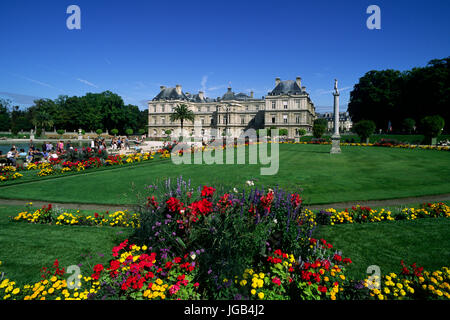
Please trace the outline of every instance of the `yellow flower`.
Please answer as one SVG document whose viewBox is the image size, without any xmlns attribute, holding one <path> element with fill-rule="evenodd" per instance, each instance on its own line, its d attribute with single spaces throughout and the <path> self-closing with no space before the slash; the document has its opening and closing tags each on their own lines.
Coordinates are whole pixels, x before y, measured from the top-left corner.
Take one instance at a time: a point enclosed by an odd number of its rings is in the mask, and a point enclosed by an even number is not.
<svg viewBox="0 0 450 320">
<path fill-rule="evenodd" d="M 252 289 L 251 292 L 252 295 L 255 295 L 256 294 L 256 290 L 254 289 Z"/>
<path fill-rule="evenodd" d="M 258 294 L 258 298 L 261 299 L 265 298 L 264 297 L 264 293 L 263 292 L 259 292 Z"/>
<path fill-rule="evenodd" d="M 14 295 L 18 294 L 20 291 L 20 290 L 21 289 L 17 288 L 13 290 L 12 293 Z"/>
</svg>

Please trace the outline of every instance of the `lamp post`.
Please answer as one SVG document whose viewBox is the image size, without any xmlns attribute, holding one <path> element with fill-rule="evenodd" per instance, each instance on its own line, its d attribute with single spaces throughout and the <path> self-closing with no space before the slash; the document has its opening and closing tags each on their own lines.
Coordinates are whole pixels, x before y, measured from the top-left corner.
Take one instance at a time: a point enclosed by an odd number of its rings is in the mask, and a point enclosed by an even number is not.
<svg viewBox="0 0 450 320">
<path fill-rule="evenodd" d="M 334 90 L 333 94 L 334 98 L 334 132 L 331 138 L 332 138 L 332 147 L 330 153 L 332 154 L 341 153 L 340 143 L 339 124 L 339 94 L 340 96 L 337 86 L 337 79 L 335 79 Z"/>
</svg>

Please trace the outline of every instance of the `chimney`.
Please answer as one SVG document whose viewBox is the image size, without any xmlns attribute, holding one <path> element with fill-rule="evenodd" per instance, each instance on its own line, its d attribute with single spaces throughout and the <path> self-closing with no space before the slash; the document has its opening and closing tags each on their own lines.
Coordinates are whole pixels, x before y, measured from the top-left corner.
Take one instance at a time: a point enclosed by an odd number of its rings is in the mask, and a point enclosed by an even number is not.
<svg viewBox="0 0 450 320">
<path fill-rule="evenodd" d="M 277 86 L 280 82 L 280 78 L 278 77 L 276 78 L 275 79 L 275 85 Z"/>
<path fill-rule="evenodd" d="M 302 87 L 300 88 L 302 88 L 302 92 L 306 92 L 306 87 L 304 86 Z"/>
<path fill-rule="evenodd" d="M 163 91 L 166 87 L 162 85 L 161 87 L 160 85 L 160 90 Z"/>
<path fill-rule="evenodd" d="M 176 87 L 176 91 L 178 95 L 181 95 L 182 90 L 180 89 L 182 88 L 181 85 L 177 84 Z"/>
<path fill-rule="evenodd" d="M 254 92 L 252 91 L 250 91 L 250 97 L 253 98 L 254 96 Z"/>
<path fill-rule="evenodd" d="M 198 94 L 200 99 L 203 100 L 204 100 L 204 92 L 203 91 L 199 91 L 199 93 Z"/>
<path fill-rule="evenodd" d="M 296 82 L 299 88 L 301 88 L 301 77 L 297 77 L 296 80 Z"/>
</svg>

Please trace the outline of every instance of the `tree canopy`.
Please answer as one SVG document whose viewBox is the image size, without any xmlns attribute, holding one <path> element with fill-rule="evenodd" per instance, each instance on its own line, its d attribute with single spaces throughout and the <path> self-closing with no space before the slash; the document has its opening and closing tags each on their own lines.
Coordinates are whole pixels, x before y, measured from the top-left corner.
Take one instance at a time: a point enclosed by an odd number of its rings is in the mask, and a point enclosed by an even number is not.
<svg viewBox="0 0 450 320">
<path fill-rule="evenodd" d="M 450 111 L 448 107 L 450 103 L 450 57 L 432 60 L 425 66 L 402 72 L 390 69 L 379 71 L 373 70 L 366 73 L 354 87 L 350 94 L 350 99 L 348 107 L 348 111 L 354 123 L 364 119 L 374 121 L 378 129 L 387 130 L 390 121 L 394 131 L 400 132 L 404 127 L 403 121 L 407 118 L 412 118 L 417 124 L 427 115 L 439 115 L 444 118 L 446 125 L 446 131 L 450 131 Z"/>
<path fill-rule="evenodd" d="M 137 106 L 124 103 L 123 99 L 118 95 L 109 91 L 100 93 L 88 93 L 82 97 L 62 95 L 54 100 L 48 99 L 43 99 L 35 100 L 33 105 L 25 110 L 21 110 L 17 107 L 10 108 L 8 101 L 0 100 L 0 125 L 3 129 L 22 130 L 39 129 L 50 130 L 54 128 L 59 129 L 64 129 L 68 131 L 78 131 L 80 128 L 87 131 L 95 131 L 101 128 L 103 132 L 117 128 L 120 133 L 125 133 L 125 129 L 131 129 L 135 132 L 148 127 L 148 110 L 141 111 Z"/>
</svg>

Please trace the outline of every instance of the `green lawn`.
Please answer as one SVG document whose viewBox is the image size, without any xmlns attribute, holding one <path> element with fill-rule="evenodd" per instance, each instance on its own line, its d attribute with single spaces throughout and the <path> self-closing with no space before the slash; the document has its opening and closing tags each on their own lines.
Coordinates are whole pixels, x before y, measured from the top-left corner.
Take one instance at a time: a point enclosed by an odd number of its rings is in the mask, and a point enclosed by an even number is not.
<svg viewBox="0 0 450 320">
<path fill-rule="evenodd" d="M 21 284 L 33 283 L 40 280 L 40 269 L 44 266 L 50 267 L 57 258 L 61 266 L 67 269 L 68 265 L 82 264 L 81 269 L 82 273 L 90 275 L 95 264 L 107 262 L 111 256 L 111 248 L 130 235 L 133 230 L 124 228 L 73 226 L 61 226 L 38 224 L 33 224 L 22 222 L 11 222 L 9 218 L 24 210 L 24 206 L 0 206 L 0 259 L 2 263 L 0 270 L 5 273 L 7 277 Z"/>
<path fill-rule="evenodd" d="M 90 274 L 94 265 L 98 263 L 106 263 L 111 256 L 111 248 L 132 234 L 132 229 L 107 227 L 67 226 L 59 226 L 10 221 L 9 217 L 14 216 L 25 208 L 21 206 L 0 206 L 0 259 L 2 263 L 0 270 L 6 273 L 7 277 L 21 284 L 25 284 L 38 281 L 41 267 L 52 265 L 55 259 L 59 260 L 62 266 L 66 268 L 70 265 L 82 263 L 82 274 Z M 366 276 L 367 267 L 371 265 L 379 265 L 382 273 L 399 272 L 402 258 L 408 264 L 415 262 L 429 270 L 434 270 L 448 265 L 450 258 L 450 239 L 447 234 L 450 227 L 450 219 L 442 218 L 425 218 L 412 221 L 403 221 L 325 226 L 320 226 L 314 231 L 313 238 L 323 238 L 333 244 L 334 248 L 343 252 L 344 257 L 350 257 L 353 262 L 348 269 L 348 276 L 354 279 L 360 279 Z"/>
<path fill-rule="evenodd" d="M 351 258 L 353 262 L 348 268 L 350 278 L 361 279 L 368 276 L 366 270 L 371 265 L 379 265 L 382 274 L 393 272 L 397 273 L 401 271 L 401 259 L 408 265 L 416 262 L 418 266 L 422 266 L 428 270 L 436 270 L 448 265 L 450 258 L 450 240 L 449 236 L 450 224 L 450 218 L 424 218 L 411 221 L 403 221 L 357 224 L 348 224 L 329 226 L 319 226 L 312 237 L 323 238 L 333 244 L 334 248 L 342 251 L 344 256 Z"/>
<path fill-rule="evenodd" d="M 330 146 L 280 145 L 280 170 L 276 176 L 259 176 L 260 165 L 175 165 L 171 162 L 159 163 L 145 163 L 135 166 L 92 172 L 87 175 L 70 176 L 50 179 L 37 183 L 0 188 L 0 196 L 6 198 L 41 199 L 51 201 L 65 201 L 99 203 L 116 203 L 120 204 L 134 202 L 132 188 L 133 184 L 136 190 L 141 190 L 146 185 L 168 176 L 174 178 L 180 175 L 192 178 L 193 184 L 223 184 L 229 186 L 242 186 L 246 180 L 257 179 L 259 184 L 274 186 L 275 184 L 292 189 L 305 188 L 304 197 L 312 203 L 319 203 L 350 200 L 360 200 L 390 198 L 406 196 L 438 193 L 450 191 L 450 185 L 446 181 L 450 174 L 447 164 L 450 159 L 450 154 L 424 150 L 407 150 L 372 148 L 344 147 L 344 154 L 331 156 L 327 152 Z M 396 190 L 385 190 L 390 187 Z M 422 180 L 418 184 L 415 180 Z"/>
<path fill-rule="evenodd" d="M 306 204 L 317 204 L 347 201 L 385 199 L 446 193 L 450 192 L 450 153 L 430 150 L 417 150 L 369 147 L 342 147 L 342 154 L 329 155 L 330 145 L 302 145 L 280 144 L 279 170 L 276 175 L 261 176 L 260 168 L 268 165 L 216 165 L 176 165 L 170 161 L 151 162 L 119 168 L 119 167 L 70 176 L 61 176 L 40 181 L 0 186 L 0 198 L 39 200 L 53 202 L 69 202 L 111 204 L 128 204 L 136 202 L 135 193 L 144 191 L 144 187 L 170 177 L 175 178 L 181 175 L 186 179 L 191 179 L 191 185 L 221 185 L 227 188 L 242 188 L 247 180 L 254 179 L 257 186 L 272 187 L 278 186 L 293 191 L 301 190 Z"/>
</svg>

